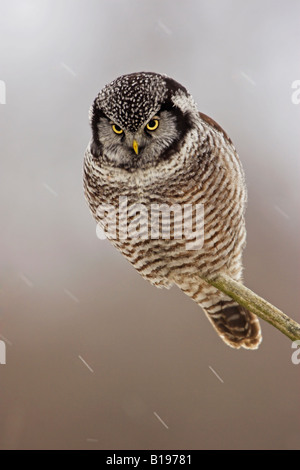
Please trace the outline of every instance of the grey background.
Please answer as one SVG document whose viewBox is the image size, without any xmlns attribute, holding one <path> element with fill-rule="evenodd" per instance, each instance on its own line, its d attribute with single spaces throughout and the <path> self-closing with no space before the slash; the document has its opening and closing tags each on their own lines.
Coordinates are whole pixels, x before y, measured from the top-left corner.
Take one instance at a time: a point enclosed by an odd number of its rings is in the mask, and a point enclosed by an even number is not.
<svg viewBox="0 0 300 470">
<path fill-rule="evenodd" d="M 262 324 L 264 340 L 258 352 L 232 350 L 219 339 L 199 307 L 177 289 L 160 290 L 150 286 L 108 242 L 97 239 L 94 222 L 84 200 L 82 188 L 82 159 L 89 137 L 88 108 L 101 87 L 121 74 L 142 70 L 166 73 L 185 85 L 193 95 L 201 111 L 211 116 L 226 129 L 238 149 L 246 174 L 249 193 L 247 216 L 248 242 L 244 258 L 246 284 L 299 321 L 299 122 L 300 106 L 292 103 L 292 81 L 299 79 L 300 1 L 280 1 L 200 0 L 50 0 L 0 0 L 0 79 L 6 83 L 6 104 L 0 104 L 0 194 L 1 200 L 0 333 L 6 340 L 7 365 L 0 365 L 0 449 L 285 449 L 300 448 L 299 399 L 299 366 L 292 364 L 291 342 L 267 323 Z"/>
</svg>

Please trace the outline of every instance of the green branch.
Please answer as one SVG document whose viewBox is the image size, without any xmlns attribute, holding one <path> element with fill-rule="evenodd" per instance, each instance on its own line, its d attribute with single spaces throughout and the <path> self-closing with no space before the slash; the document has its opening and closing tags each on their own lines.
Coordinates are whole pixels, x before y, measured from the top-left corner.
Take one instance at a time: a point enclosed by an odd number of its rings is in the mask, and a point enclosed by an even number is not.
<svg viewBox="0 0 300 470">
<path fill-rule="evenodd" d="M 242 284 L 223 274 L 220 274 L 215 277 L 210 279 L 206 278 L 204 280 L 218 289 L 252 312 L 275 327 L 293 341 L 300 339 L 300 325 L 271 304 L 253 292 Z"/>
</svg>

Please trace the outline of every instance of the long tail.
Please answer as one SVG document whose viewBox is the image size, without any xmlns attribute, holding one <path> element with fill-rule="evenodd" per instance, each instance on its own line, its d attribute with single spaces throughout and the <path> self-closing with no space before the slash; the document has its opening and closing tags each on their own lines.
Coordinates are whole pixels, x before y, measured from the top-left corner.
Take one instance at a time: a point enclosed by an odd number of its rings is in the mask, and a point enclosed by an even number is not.
<svg viewBox="0 0 300 470">
<path fill-rule="evenodd" d="M 234 348 L 238 348 L 243 347 L 247 349 L 257 349 L 262 339 L 260 325 L 256 315 L 239 305 L 235 304 L 228 306 L 225 302 L 221 301 L 214 308 L 213 314 L 209 309 L 204 309 L 205 313 L 212 324 L 225 343 Z"/>
<path fill-rule="evenodd" d="M 260 325 L 258 318 L 254 314 L 238 304 L 233 300 L 213 287 L 202 281 L 196 287 L 194 283 L 185 283 L 185 285 L 178 285 L 182 290 L 202 307 L 209 320 L 224 342 L 230 346 L 237 349 L 241 347 L 248 349 L 257 349 L 262 340 Z"/>
</svg>

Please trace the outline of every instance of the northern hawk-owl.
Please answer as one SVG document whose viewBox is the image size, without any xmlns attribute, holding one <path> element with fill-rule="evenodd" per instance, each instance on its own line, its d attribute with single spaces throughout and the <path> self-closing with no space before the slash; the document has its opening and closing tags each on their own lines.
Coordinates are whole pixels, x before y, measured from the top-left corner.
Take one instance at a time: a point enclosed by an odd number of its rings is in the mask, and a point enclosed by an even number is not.
<svg viewBox="0 0 300 470">
<path fill-rule="evenodd" d="M 245 232 L 244 211 L 247 197 L 243 170 L 233 143 L 221 127 L 213 120 L 198 110 L 192 97 L 184 87 L 173 79 L 161 74 L 141 72 L 125 75 L 116 79 L 102 89 L 91 106 L 89 115 L 92 132 L 92 137 L 85 154 L 84 167 L 84 186 L 86 198 L 92 213 L 111 241 L 123 254 L 143 277 L 155 286 L 168 288 L 175 285 L 200 305 L 217 332 L 226 343 L 235 348 L 256 349 L 261 341 L 260 325 L 256 316 L 202 279 L 220 273 L 227 274 L 237 281 L 242 281 L 242 251 L 245 245 Z M 190 238 L 182 231 L 180 236 L 175 236 L 176 220 L 180 215 L 173 208 L 182 208 L 181 216 L 187 206 L 192 208 L 188 215 L 197 239 L 196 208 L 204 207 L 204 225 L 202 243 L 189 250 L 187 242 Z M 141 212 L 150 213 L 154 207 L 158 211 L 171 206 L 169 236 L 165 236 L 161 213 L 159 219 L 159 234 L 153 233 L 141 221 Z M 127 225 L 140 223 L 140 231 L 130 232 L 120 226 L 125 219 Z M 109 220 L 117 228 L 115 232 L 108 228 Z M 109 215 L 109 208 L 116 209 Z M 152 218 L 147 219 L 150 226 Z"/>
</svg>

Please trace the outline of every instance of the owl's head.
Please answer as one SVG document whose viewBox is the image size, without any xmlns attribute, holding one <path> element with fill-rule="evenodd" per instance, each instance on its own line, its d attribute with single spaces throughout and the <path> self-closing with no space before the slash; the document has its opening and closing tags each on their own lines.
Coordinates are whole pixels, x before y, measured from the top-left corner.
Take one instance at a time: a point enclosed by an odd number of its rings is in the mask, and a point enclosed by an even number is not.
<svg viewBox="0 0 300 470">
<path fill-rule="evenodd" d="M 198 114 L 195 104 L 191 96 L 184 87 L 169 77 L 154 73 L 141 72 L 121 76 L 103 88 L 95 99 L 90 111 L 90 120 L 93 136 L 91 151 L 95 157 L 102 158 L 111 165 L 133 171 L 138 168 L 144 168 L 158 164 L 160 161 L 168 159 L 177 151 L 179 145 L 184 137 L 189 131 Z"/>
</svg>

